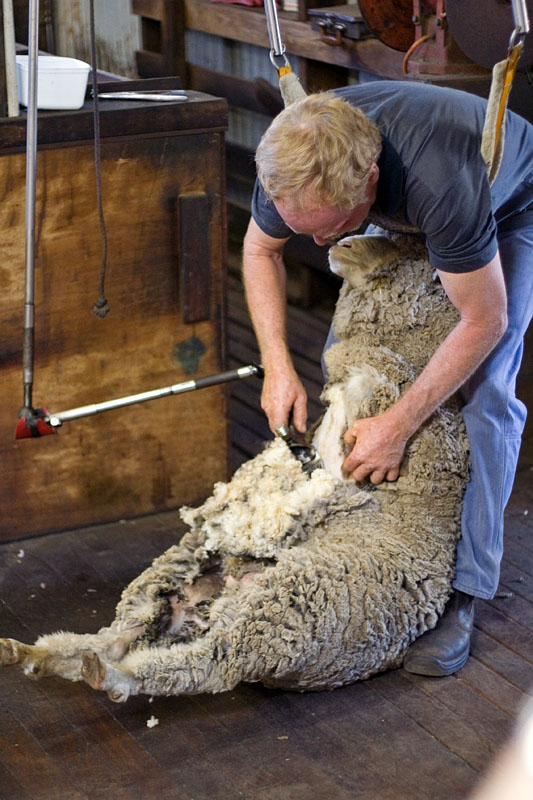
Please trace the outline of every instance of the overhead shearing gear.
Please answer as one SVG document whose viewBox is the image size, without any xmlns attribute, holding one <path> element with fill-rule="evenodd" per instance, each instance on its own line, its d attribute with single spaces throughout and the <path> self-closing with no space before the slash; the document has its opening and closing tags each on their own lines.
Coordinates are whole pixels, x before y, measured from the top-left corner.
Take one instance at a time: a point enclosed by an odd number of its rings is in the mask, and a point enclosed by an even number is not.
<svg viewBox="0 0 533 800">
<path fill-rule="evenodd" d="M 492 80 L 483 132 L 481 152 L 489 174 L 489 180 L 491 184 L 496 178 L 500 165 L 503 153 L 505 125 L 505 113 L 510 92 L 520 57 L 524 48 L 524 40 L 530 29 L 529 20 L 525 0 L 512 0 L 514 27 L 509 42 L 507 58 L 495 64 L 493 68 Z"/>
<path fill-rule="evenodd" d="M 273 65 L 278 71 L 288 69 L 289 72 L 291 70 L 286 54 L 285 56 L 286 49 L 281 39 L 281 36 L 275 0 L 264 0 L 264 5 L 267 23 L 268 33 L 271 47 L 270 54 L 270 59 Z M 276 58 L 283 58 L 283 67 L 280 67 L 276 62 Z"/>
<path fill-rule="evenodd" d="M 182 393 L 196 390 L 252 376 L 263 377 L 264 371 L 261 365 L 252 364 L 236 369 L 175 384 L 165 387 L 147 391 L 99 403 L 91 404 L 60 412 L 50 413 L 43 409 L 22 409 L 30 413 L 23 414 L 18 421 L 15 434 L 17 439 L 37 437 L 54 433 L 65 422 L 98 414 L 102 412 Z"/>
<path fill-rule="evenodd" d="M 293 72 L 286 54 L 286 48 L 282 41 L 276 5 L 276 0 L 264 0 L 264 5 L 269 38 L 271 47 L 270 52 L 270 59 L 278 74 L 279 86 L 285 106 L 289 105 L 296 100 L 306 96 L 297 76 Z M 282 66 L 277 62 L 282 59 Z"/>
<path fill-rule="evenodd" d="M 512 0 L 512 4 L 515 27 L 511 35 L 509 43 L 508 57 L 505 62 L 505 71 L 503 79 L 503 86 L 498 111 L 496 123 L 495 151 L 497 149 L 503 122 L 503 117 L 507 104 L 508 98 L 520 57 L 524 48 L 524 40 L 530 29 L 527 8 L 524 0 Z"/>
</svg>

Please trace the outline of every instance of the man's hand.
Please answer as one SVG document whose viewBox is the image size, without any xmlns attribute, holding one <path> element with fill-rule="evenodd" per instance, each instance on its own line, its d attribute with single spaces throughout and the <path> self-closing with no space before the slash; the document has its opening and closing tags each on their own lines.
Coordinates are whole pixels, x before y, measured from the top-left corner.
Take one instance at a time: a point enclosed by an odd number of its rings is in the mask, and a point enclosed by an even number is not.
<svg viewBox="0 0 533 800">
<path fill-rule="evenodd" d="M 292 410 L 292 423 L 297 430 L 304 433 L 306 429 L 307 413 L 307 396 L 306 391 L 296 373 L 293 369 L 282 369 L 278 368 L 270 371 L 266 368 L 261 401 L 262 407 L 267 416 L 272 433 L 280 424 L 288 424 Z"/>
<path fill-rule="evenodd" d="M 347 431 L 344 437 L 346 444 L 353 448 L 341 467 L 344 473 L 356 481 L 361 481 L 368 476 L 373 484 L 380 484 L 383 480 L 394 481 L 399 477 L 401 463 L 408 437 L 400 431 L 398 426 L 386 412 L 378 416 L 357 420 Z"/>
</svg>

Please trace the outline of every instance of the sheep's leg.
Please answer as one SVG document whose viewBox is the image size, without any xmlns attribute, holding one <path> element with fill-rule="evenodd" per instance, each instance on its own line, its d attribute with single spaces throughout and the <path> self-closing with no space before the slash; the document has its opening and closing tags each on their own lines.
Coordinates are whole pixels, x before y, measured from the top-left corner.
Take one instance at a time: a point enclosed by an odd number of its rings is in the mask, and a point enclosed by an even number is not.
<svg viewBox="0 0 533 800">
<path fill-rule="evenodd" d="M 241 604 L 240 592 L 236 592 L 232 602 L 225 599 L 224 610 L 213 627 L 205 633 L 192 641 L 162 646 L 148 646 L 129 651 L 119 663 L 112 663 L 99 653 L 87 654 L 83 660 L 82 677 L 92 688 L 107 691 L 112 700 L 123 702 L 131 695 L 139 694 L 160 695 L 198 694 L 205 692 L 219 692 L 231 689 L 245 677 L 241 668 L 235 666 L 235 652 L 230 643 L 232 639 L 231 629 L 236 617 L 236 609 Z M 252 580 L 245 576 L 248 585 Z"/>
<path fill-rule="evenodd" d="M 0 665 L 18 665 L 24 669 L 25 673 L 34 677 L 56 675 L 75 681 L 85 678 L 95 688 L 101 688 L 102 676 L 106 668 L 98 665 L 117 663 L 124 657 L 133 641 L 145 633 L 146 627 L 141 624 L 125 626 L 124 622 L 116 622 L 111 627 L 102 629 L 96 634 L 56 633 L 40 637 L 34 645 L 27 645 L 12 639 L 0 639 Z M 194 622 L 200 631 L 208 626 L 196 612 L 196 605 L 212 598 L 224 585 L 220 575 L 200 576 L 192 585 L 182 586 L 184 598 L 181 602 L 172 594 L 164 601 L 171 611 L 165 627 L 168 632 L 177 635 L 185 622 Z M 83 660 L 87 662 L 82 675 Z"/>
<path fill-rule="evenodd" d="M 0 665 L 4 666 L 19 665 L 23 666 L 25 660 L 33 649 L 36 649 L 33 646 L 24 644 L 13 639 L 2 638 L 0 641 Z"/>
<path fill-rule="evenodd" d="M 65 663 L 65 658 L 58 658 L 58 653 L 44 645 L 29 645 L 13 639 L 0 639 L 0 663 L 4 666 L 19 665 L 27 675 L 37 678 L 53 675 L 58 675 L 75 680 L 73 673 L 72 657 L 68 659 L 68 667 Z"/>
<path fill-rule="evenodd" d="M 18 665 L 24 670 L 25 674 L 35 677 L 42 677 L 57 674 L 75 680 L 72 668 L 72 658 L 67 659 L 68 665 L 63 663 L 65 659 L 57 659 L 57 653 L 45 646 L 29 645 L 13 639 L 0 639 L 0 665 L 5 666 Z"/>
<path fill-rule="evenodd" d="M 19 665 L 27 675 L 34 677 L 42 677 L 54 675 L 75 681 L 81 680 L 82 659 L 85 654 L 92 652 L 98 652 L 110 660 L 120 660 L 130 645 L 142 632 L 142 627 L 119 632 L 116 628 L 104 628 L 96 634 L 57 633 L 40 637 L 34 645 L 25 644 L 12 639 L 0 639 L 0 666 Z"/>
<path fill-rule="evenodd" d="M 171 695 L 213 693 L 230 690 L 240 682 L 250 677 L 246 670 L 249 665 L 240 648 L 237 652 L 231 644 L 243 621 L 235 622 L 243 601 L 240 590 L 249 591 L 263 570 L 243 574 L 239 581 L 227 575 L 222 579 L 227 588 L 237 591 L 231 596 L 226 596 L 223 613 L 219 607 L 215 624 L 206 634 L 188 643 L 179 643 L 168 646 L 144 647 L 127 653 L 120 663 L 111 664 L 96 653 L 86 655 L 83 660 L 82 677 L 92 688 L 107 691 L 110 698 L 117 702 L 125 702 L 129 696 L 143 693 L 151 695 Z M 207 576 L 188 587 L 190 601 L 204 599 L 220 588 L 220 578 L 216 576 Z M 174 603 L 174 625 L 181 618 L 183 611 L 180 603 Z"/>
<path fill-rule="evenodd" d="M 189 643 L 176 644 L 165 647 L 148 647 L 129 652 L 119 664 L 110 664 L 96 654 L 88 654 L 83 658 L 82 677 L 92 688 L 107 691 L 111 699 L 122 703 L 131 695 L 141 694 L 158 695 L 175 695 L 219 692 L 231 689 L 246 676 L 228 665 L 232 660 L 226 649 L 226 638 L 221 632 L 211 631 L 204 636 Z"/>
</svg>

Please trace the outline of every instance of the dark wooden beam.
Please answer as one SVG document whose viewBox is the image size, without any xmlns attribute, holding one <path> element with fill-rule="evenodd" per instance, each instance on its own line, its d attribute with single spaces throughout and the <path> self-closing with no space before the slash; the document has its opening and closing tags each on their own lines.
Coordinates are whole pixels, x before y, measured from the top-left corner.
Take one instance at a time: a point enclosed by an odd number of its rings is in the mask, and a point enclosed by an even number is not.
<svg viewBox="0 0 533 800">
<path fill-rule="evenodd" d="M 190 64 L 188 86 L 193 90 L 210 94 L 228 99 L 232 105 L 258 113 L 274 116 L 282 110 L 283 104 L 280 90 L 263 79 L 248 80 L 215 70 Z"/>
</svg>

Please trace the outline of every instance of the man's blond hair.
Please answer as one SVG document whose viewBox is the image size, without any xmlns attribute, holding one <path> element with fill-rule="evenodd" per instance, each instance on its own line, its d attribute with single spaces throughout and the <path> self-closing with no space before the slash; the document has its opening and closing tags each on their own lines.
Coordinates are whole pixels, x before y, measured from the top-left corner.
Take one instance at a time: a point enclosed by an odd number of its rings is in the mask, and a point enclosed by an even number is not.
<svg viewBox="0 0 533 800">
<path fill-rule="evenodd" d="M 289 200 L 296 210 L 305 210 L 306 200 L 310 195 L 322 204 L 351 209 L 363 202 L 371 165 L 378 160 L 381 150 L 381 136 L 376 126 L 357 108 L 329 91 L 307 96 L 285 108 L 273 121 L 261 139 L 256 154 L 258 177 L 268 197 L 272 200 Z"/>
</svg>

